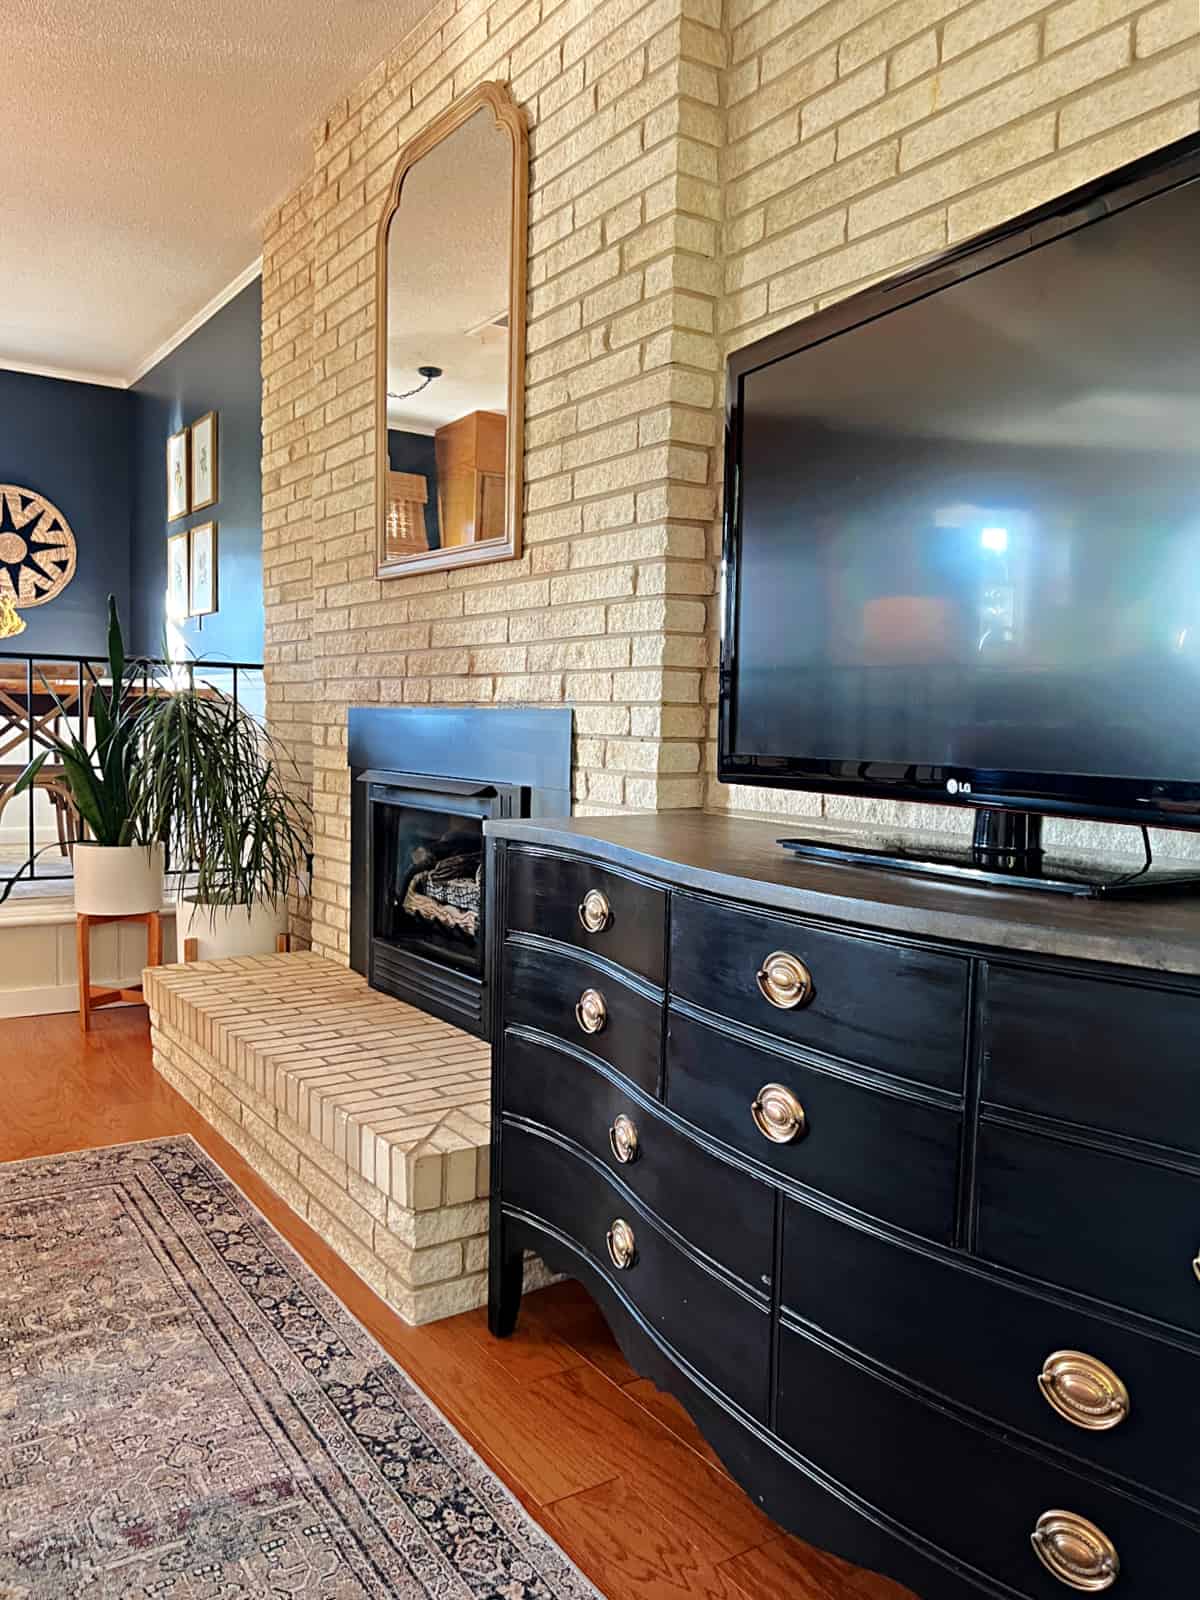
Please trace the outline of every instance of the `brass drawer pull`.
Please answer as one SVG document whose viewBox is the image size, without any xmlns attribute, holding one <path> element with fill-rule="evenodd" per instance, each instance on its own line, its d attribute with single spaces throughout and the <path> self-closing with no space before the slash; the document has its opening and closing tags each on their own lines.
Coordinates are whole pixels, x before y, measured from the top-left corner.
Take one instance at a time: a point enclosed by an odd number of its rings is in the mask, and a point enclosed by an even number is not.
<svg viewBox="0 0 1200 1600">
<path fill-rule="evenodd" d="M 1066 1586 L 1082 1592 L 1098 1592 L 1108 1589 L 1115 1583 L 1120 1571 L 1120 1563 L 1114 1543 L 1096 1525 L 1076 1514 L 1060 1510 L 1050 1510 L 1040 1516 L 1031 1537 L 1034 1550 L 1048 1571 Z"/>
<path fill-rule="evenodd" d="M 810 971 L 800 959 L 786 951 L 774 951 L 766 957 L 756 975 L 756 982 L 764 998 L 778 1009 L 794 1009 L 807 1005 L 814 997 L 815 989 Z"/>
<path fill-rule="evenodd" d="M 1037 1381 L 1044 1398 L 1059 1415 L 1077 1427 L 1091 1431 L 1104 1431 L 1118 1426 L 1130 1412 L 1130 1398 L 1125 1385 L 1113 1370 L 1100 1360 L 1078 1351 L 1056 1351 L 1047 1358 Z"/>
<path fill-rule="evenodd" d="M 789 1144 L 801 1138 L 807 1131 L 805 1111 L 797 1098 L 786 1086 L 776 1083 L 768 1083 L 760 1089 L 751 1106 L 752 1117 L 758 1130 L 768 1141 L 778 1144 Z"/>
<path fill-rule="evenodd" d="M 637 1257 L 636 1245 L 633 1230 L 629 1223 L 623 1218 L 617 1218 L 613 1222 L 607 1232 L 606 1240 L 608 1253 L 613 1265 L 619 1270 L 628 1270 L 635 1264 Z"/>
<path fill-rule="evenodd" d="M 580 1028 L 586 1035 L 597 1035 L 605 1028 L 608 1018 L 606 1001 L 600 991 L 593 988 L 589 988 L 583 991 L 575 1008 L 576 1019 Z"/>
<path fill-rule="evenodd" d="M 612 924 L 612 913 L 610 903 L 607 897 L 602 891 L 593 888 L 587 891 L 578 907 L 578 916 L 583 929 L 590 934 L 597 934 L 607 930 Z"/>
<path fill-rule="evenodd" d="M 614 1120 L 609 1131 L 609 1142 L 614 1157 L 620 1164 L 630 1164 L 637 1160 L 640 1153 L 638 1132 L 633 1120 L 624 1114 L 619 1114 Z"/>
</svg>

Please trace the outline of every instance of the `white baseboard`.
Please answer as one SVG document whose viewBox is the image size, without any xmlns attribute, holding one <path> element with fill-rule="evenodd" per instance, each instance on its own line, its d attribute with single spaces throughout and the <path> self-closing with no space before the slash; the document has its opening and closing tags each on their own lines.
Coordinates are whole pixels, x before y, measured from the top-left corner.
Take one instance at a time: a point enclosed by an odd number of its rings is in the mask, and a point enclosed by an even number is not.
<svg viewBox="0 0 1200 1600">
<path fill-rule="evenodd" d="M 0 1023 L 22 1016 L 56 1016 L 67 1011 L 78 1011 L 78 984 L 61 984 L 53 989 L 0 989 Z M 116 1000 L 103 1008 L 107 1011 L 120 1011 L 125 1005 L 139 1005 L 138 1000 Z M 117 984 L 98 979 L 93 972 L 92 989 L 115 989 Z M 142 980 L 140 976 L 123 985 L 121 989 L 129 989 Z"/>
<path fill-rule="evenodd" d="M 78 984 L 71 984 L 0 992 L 0 1019 L 45 1015 L 78 1011 Z"/>
<path fill-rule="evenodd" d="M 0 992 L 0 1020 L 76 1012 L 78 1008 L 78 985 L 72 984 Z M 93 987 L 116 987 L 117 985 L 93 975 Z M 140 981 L 140 975 L 121 986 L 128 987 Z M 110 1009 L 138 1002 L 115 1002 Z"/>
<path fill-rule="evenodd" d="M 75 915 L 70 901 L 34 900 L 6 907 L 12 918 L 0 918 L 0 1018 L 33 1017 L 78 1010 Z M 140 981 L 147 954 L 145 927 L 118 923 L 96 928 L 92 938 L 92 984 L 98 988 L 131 988 Z M 164 918 L 165 958 L 174 960 L 174 918 Z"/>
</svg>

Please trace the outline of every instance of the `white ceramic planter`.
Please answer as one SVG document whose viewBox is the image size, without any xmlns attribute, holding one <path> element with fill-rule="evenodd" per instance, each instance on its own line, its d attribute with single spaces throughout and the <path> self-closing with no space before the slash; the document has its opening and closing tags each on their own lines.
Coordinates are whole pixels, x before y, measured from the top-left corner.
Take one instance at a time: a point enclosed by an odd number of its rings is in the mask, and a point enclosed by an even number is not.
<svg viewBox="0 0 1200 1600">
<path fill-rule="evenodd" d="M 255 903 L 248 916 L 246 906 L 213 908 L 182 896 L 178 904 L 176 922 L 178 948 L 182 954 L 187 939 L 196 939 L 197 959 L 206 960 L 275 953 L 278 935 L 287 932 L 287 910 L 285 905 L 277 909 L 269 904 Z"/>
<path fill-rule="evenodd" d="M 73 851 L 75 911 L 96 916 L 111 916 L 160 910 L 163 898 L 164 855 L 162 845 L 101 846 L 93 841 L 76 842 Z"/>
</svg>

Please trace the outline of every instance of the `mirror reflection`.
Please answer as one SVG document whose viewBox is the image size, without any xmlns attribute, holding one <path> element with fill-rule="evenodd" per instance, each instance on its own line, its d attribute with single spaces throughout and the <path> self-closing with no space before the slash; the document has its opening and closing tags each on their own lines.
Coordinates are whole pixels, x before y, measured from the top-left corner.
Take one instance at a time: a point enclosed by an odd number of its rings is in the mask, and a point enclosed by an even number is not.
<svg viewBox="0 0 1200 1600">
<path fill-rule="evenodd" d="M 448 133 L 406 170 L 386 240 L 386 459 L 381 556 L 384 563 L 510 538 L 508 485 L 510 317 L 510 266 L 513 220 L 513 140 L 486 105 Z"/>
</svg>

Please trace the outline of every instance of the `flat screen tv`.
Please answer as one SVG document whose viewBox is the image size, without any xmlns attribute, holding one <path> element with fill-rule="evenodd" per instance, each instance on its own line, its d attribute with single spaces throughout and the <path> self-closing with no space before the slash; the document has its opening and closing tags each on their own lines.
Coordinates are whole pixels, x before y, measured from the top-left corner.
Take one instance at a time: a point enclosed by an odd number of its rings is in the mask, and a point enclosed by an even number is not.
<svg viewBox="0 0 1200 1600">
<path fill-rule="evenodd" d="M 719 772 L 725 781 L 1200 828 L 1200 139 L 1189 139 L 882 286 L 870 289 L 738 352 L 729 363 Z"/>
</svg>

